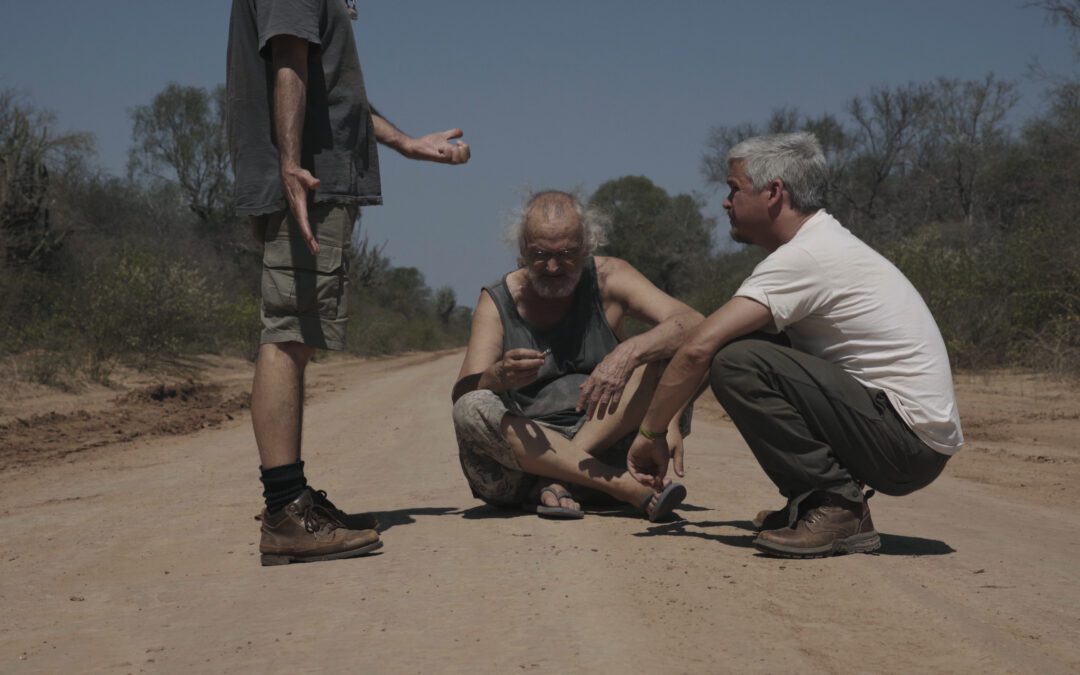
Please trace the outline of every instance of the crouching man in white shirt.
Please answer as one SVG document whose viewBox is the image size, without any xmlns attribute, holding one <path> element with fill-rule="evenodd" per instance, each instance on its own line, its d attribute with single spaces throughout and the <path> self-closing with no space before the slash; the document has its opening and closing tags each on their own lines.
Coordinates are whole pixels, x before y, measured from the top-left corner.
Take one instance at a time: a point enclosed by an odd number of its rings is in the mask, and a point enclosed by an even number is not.
<svg viewBox="0 0 1080 675">
<path fill-rule="evenodd" d="M 947 354 L 938 327 L 918 292 L 896 267 L 853 235 L 823 209 L 825 158 L 815 137 L 807 132 L 750 138 L 728 152 L 730 192 L 724 202 L 735 241 L 761 246 L 770 252 L 727 303 L 696 328 L 665 371 L 628 456 L 630 474 L 646 485 L 661 486 L 670 460 L 664 431 L 679 408 L 696 393 L 705 377 L 765 471 L 788 502 L 784 508 L 759 513 L 754 523 L 760 530 L 754 544 L 765 553 L 788 557 L 811 557 L 878 550 L 881 541 L 872 524 L 863 485 L 890 495 L 905 495 L 931 484 L 963 442 Z M 752 334 L 784 332 L 791 348 Z"/>
</svg>

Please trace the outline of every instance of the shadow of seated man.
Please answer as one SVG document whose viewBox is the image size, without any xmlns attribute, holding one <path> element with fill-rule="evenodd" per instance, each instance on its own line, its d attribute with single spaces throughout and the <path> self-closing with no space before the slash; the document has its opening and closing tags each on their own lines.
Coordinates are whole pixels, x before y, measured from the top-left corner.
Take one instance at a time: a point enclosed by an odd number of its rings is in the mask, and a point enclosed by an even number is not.
<svg viewBox="0 0 1080 675">
<path fill-rule="evenodd" d="M 514 226 L 520 267 L 482 290 L 475 310 L 467 352 L 452 393 L 455 428 L 463 471 L 475 497 L 492 505 L 533 510 L 544 517 L 582 518 L 581 502 L 586 496 L 633 505 L 652 520 L 666 517 L 685 496 L 685 488 L 672 482 L 655 490 L 635 482 L 626 474 L 626 453 L 639 427 L 665 363 L 703 316 L 657 288 L 630 264 L 617 258 L 592 255 L 602 240 L 602 217 L 569 193 L 549 191 L 530 196 Z M 649 432 L 666 436 L 680 475 L 683 438 L 689 432 L 689 403 L 666 428 Z M 653 326 L 645 332 L 625 339 L 621 334 L 626 318 L 633 317 Z"/>
</svg>

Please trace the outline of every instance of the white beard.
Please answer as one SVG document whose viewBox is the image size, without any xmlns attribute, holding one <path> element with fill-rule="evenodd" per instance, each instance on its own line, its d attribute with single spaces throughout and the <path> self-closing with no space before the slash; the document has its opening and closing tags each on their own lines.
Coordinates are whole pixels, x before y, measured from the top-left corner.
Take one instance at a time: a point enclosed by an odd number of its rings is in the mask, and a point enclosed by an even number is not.
<svg viewBox="0 0 1080 675">
<path fill-rule="evenodd" d="M 572 295 L 581 277 L 582 270 L 578 269 L 568 275 L 559 277 L 547 277 L 540 274 L 531 268 L 527 268 L 527 276 L 532 289 L 541 298 L 550 299 L 565 298 Z"/>
</svg>

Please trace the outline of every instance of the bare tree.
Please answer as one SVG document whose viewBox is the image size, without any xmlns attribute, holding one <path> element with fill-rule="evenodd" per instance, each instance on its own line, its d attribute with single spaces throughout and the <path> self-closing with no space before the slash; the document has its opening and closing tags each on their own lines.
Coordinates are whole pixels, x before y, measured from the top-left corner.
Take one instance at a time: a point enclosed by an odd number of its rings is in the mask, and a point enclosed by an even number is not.
<svg viewBox="0 0 1080 675">
<path fill-rule="evenodd" d="M 799 129 L 799 113 L 796 107 L 783 106 L 773 110 L 767 123 L 763 126 L 747 123 L 731 126 L 718 126 L 711 129 L 706 142 L 706 151 L 702 157 L 701 170 L 707 184 L 725 185 L 728 170 L 727 155 L 731 148 L 743 140 L 759 135 L 791 132 Z"/>
<path fill-rule="evenodd" d="M 456 295 L 452 288 L 447 286 L 443 286 L 436 291 L 434 295 L 434 302 L 436 314 L 443 326 L 448 326 L 452 315 L 456 307 Z"/>
<path fill-rule="evenodd" d="M 853 163 L 850 178 L 837 186 L 837 194 L 863 218 L 873 221 L 881 217 L 880 203 L 885 196 L 884 191 L 891 177 L 906 178 L 920 166 L 917 152 L 920 148 L 918 141 L 923 131 L 932 100 L 927 85 L 909 84 L 890 89 L 882 87 L 873 89 L 866 98 L 856 97 L 849 102 L 847 109 L 854 123 L 852 138 Z"/>
<path fill-rule="evenodd" d="M 143 177 L 158 181 L 177 181 L 189 208 L 203 224 L 220 224 L 233 218 L 232 182 L 225 122 L 225 89 L 220 84 L 213 91 L 171 83 L 147 105 L 136 106 L 132 112 L 134 144 L 129 153 L 128 171 L 132 177 Z"/>
<path fill-rule="evenodd" d="M 1046 12 L 1048 21 L 1053 25 L 1064 25 L 1069 32 L 1078 56 L 1080 56 L 1080 0 L 1037 0 L 1025 4 L 1025 6 L 1039 8 Z"/>
<path fill-rule="evenodd" d="M 375 286 L 385 277 L 391 266 L 388 258 L 382 255 L 387 243 L 377 244 L 371 243 L 367 232 L 358 232 L 355 236 L 349 255 L 349 263 L 348 272 L 351 283 L 359 287 L 369 288 Z"/>
<path fill-rule="evenodd" d="M 1018 100 L 1013 83 L 1000 80 L 989 74 L 983 80 L 969 81 L 941 78 L 935 84 L 933 92 L 934 101 L 931 118 L 932 137 L 941 147 L 943 170 L 940 175 L 946 176 L 956 200 L 961 216 L 969 226 L 973 223 L 975 209 L 980 205 L 980 181 L 985 167 L 996 153 L 1000 153 L 1009 140 L 1009 131 L 1003 122 Z"/>
<path fill-rule="evenodd" d="M 51 112 L 38 110 L 21 102 L 15 90 L 0 90 L 0 234 L 7 264 L 13 265 L 32 265 L 39 268 L 47 267 L 53 254 L 60 248 L 65 232 L 58 232 L 51 228 L 48 205 L 51 170 L 66 171 L 71 167 L 80 165 L 93 148 L 92 136 L 85 133 L 55 134 L 51 128 L 57 122 Z"/>
</svg>

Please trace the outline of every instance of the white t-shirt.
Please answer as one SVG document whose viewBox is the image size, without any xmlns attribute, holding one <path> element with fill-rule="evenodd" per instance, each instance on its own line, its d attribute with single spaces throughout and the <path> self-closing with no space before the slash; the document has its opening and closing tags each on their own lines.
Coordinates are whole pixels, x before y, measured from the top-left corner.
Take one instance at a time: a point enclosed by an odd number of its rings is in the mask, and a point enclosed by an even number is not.
<svg viewBox="0 0 1080 675">
<path fill-rule="evenodd" d="M 863 385 L 883 390 L 900 416 L 924 443 L 947 456 L 959 450 L 963 441 L 947 353 L 937 325 L 919 293 L 895 266 L 852 234 L 823 209 L 803 224 L 792 240 L 775 250 L 755 268 L 735 294 L 761 303 L 770 310 L 776 329 L 787 332 L 794 348 L 838 365 Z"/>
</svg>

